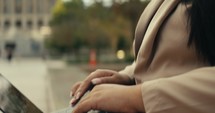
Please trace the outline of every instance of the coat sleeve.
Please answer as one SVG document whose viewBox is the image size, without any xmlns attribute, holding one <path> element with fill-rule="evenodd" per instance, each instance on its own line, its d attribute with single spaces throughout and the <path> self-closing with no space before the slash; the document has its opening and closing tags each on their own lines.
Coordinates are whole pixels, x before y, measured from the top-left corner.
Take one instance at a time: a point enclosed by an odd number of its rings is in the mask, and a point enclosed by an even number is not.
<svg viewBox="0 0 215 113">
<path fill-rule="evenodd" d="M 126 66 L 123 70 L 119 71 L 120 74 L 129 76 L 132 80 L 134 77 L 133 76 L 135 65 L 135 61 L 130 65 Z"/>
<path fill-rule="evenodd" d="M 198 69 L 179 75 L 169 78 L 163 78 L 142 83 L 142 96 L 146 112 L 147 113 L 215 113 L 215 67 L 209 67 L 205 68 L 202 68 Z"/>
</svg>

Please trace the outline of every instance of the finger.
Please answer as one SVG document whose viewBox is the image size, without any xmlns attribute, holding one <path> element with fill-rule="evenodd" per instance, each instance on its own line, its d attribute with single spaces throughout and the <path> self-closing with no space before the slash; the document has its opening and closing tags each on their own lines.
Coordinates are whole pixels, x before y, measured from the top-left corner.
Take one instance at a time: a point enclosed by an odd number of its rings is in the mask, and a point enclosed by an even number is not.
<svg viewBox="0 0 215 113">
<path fill-rule="evenodd" d="M 83 96 L 88 90 L 92 89 L 93 86 L 95 86 L 91 83 L 89 83 L 90 85 L 81 86 L 84 84 L 82 83 L 79 88 L 76 92 L 77 92 L 73 98 L 70 102 L 71 105 L 74 106 L 76 105 Z M 81 88 L 80 89 L 80 87 L 81 87 Z"/>
<path fill-rule="evenodd" d="M 104 83 L 106 83 L 105 81 L 103 82 L 101 78 L 107 78 L 113 76 L 115 73 L 115 71 L 109 70 L 99 70 L 91 74 L 91 76 L 89 78 L 94 85 Z M 111 81 L 107 81 L 107 83 L 108 83 L 112 82 Z"/>
<path fill-rule="evenodd" d="M 117 80 L 112 77 L 101 77 L 103 78 L 98 78 L 92 79 L 91 83 L 92 82 L 95 86 L 96 85 L 107 83 L 115 83 L 116 81 Z"/>
<path fill-rule="evenodd" d="M 86 113 L 91 110 L 108 110 L 106 109 L 107 107 L 106 105 L 105 107 L 104 101 L 101 100 L 103 100 L 101 96 L 102 91 L 103 92 L 102 90 L 104 87 L 100 85 L 99 85 L 95 87 L 90 94 L 86 96 L 82 99 L 81 100 L 79 103 L 79 104 L 76 105 L 73 111 L 73 113 Z"/>
<path fill-rule="evenodd" d="M 92 89 L 93 85 L 94 86 L 91 81 L 93 80 L 91 79 L 97 78 L 111 76 L 113 75 L 113 71 L 105 70 L 98 70 L 94 72 L 93 72 L 84 80 L 76 91 L 75 93 L 75 97 L 77 100 L 81 98 L 88 90 Z"/>
<path fill-rule="evenodd" d="M 74 84 L 72 88 L 70 93 L 70 97 L 74 96 L 75 93 L 81 84 L 83 82 L 78 82 Z"/>
<path fill-rule="evenodd" d="M 91 101 L 93 100 L 88 98 L 83 100 L 74 108 L 73 113 L 86 113 L 91 110 L 96 110 L 96 108 L 93 101 Z"/>
</svg>

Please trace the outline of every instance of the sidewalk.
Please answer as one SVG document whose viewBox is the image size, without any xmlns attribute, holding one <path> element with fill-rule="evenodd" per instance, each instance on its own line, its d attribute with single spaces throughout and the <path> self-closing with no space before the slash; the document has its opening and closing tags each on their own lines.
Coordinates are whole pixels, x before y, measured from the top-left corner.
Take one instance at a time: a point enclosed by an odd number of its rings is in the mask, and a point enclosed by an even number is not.
<svg viewBox="0 0 215 113">
<path fill-rule="evenodd" d="M 53 99 L 55 103 L 55 107 L 54 111 L 65 108 L 69 106 L 70 97 L 69 96 L 72 85 L 78 81 L 80 81 L 84 79 L 88 74 L 88 73 L 80 69 L 79 65 L 64 66 L 59 62 L 50 62 L 48 68 L 49 66 L 48 73 L 49 71 L 48 77 L 51 83 L 51 87 L 53 96 L 54 99 Z M 60 66 L 61 64 L 61 68 Z"/>
<path fill-rule="evenodd" d="M 51 113 L 51 112 L 60 110 L 69 106 L 70 97 L 69 96 L 72 85 L 78 81 L 83 81 L 90 72 L 88 65 L 72 64 L 74 65 L 67 65 L 62 61 L 51 60 L 31 59 L 24 59 L 14 60 L 14 61 L 10 63 L 6 61 L 0 59 L 0 73 L 2 74 L 27 97 L 39 108 L 45 113 Z M 104 65 L 98 65 L 97 68 L 115 69 L 117 70 L 122 69 L 123 66 L 124 68 L 124 64 L 109 64 L 111 65 L 106 64 Z"/>
<path fill-rule="evenodd" d="M 0 73 L 4 76 L 19 90 L 28 98 L 40 109 L 45 113 L 49 113 L 68 107 L 70 99 L 69 95 L 71 87 L 75 82 L 82 80 L 87 76 L 87 73 L 82 70 L 77 66 L 73 65 L 68 67 L 64 62 L 60 61 L 54 61 L 48 60 L 44 61 L 40 59 L 21 59 L 12 61 L 11 63 L 4 60 L 0 59 Z"/>
<path fill-rule="evenodd" d="M 50 103 L 53 103 L 49 97 L 50 91 L 47 83 L 49 83 L 47 77 L 48 71 L 47 73 L 47 68 L 46 63 L 39 59 L 22 59 L 20 60 L 15 60 L 12 62 L 8 62 L 4 60 L 0 60 L 0 73 L 4 76 L 18 89 L 27 97 L 39 108 L 45 113 L 48 113 L 53 109 Z"/>
<path fill-rule="evenodd" d="M 55 104 L 55 108 L 54 111 L 61 109 L 62 109 L 69 106 L 70 97 L 69 96 L 72 85 L 78 81 L 81 81 L 85 79 L 91 71 L 95 70 L 91 68 L 89 68 L 89 65 L 85 64 L 78 64 L 66 65 L 59 61 L 52 61 L 47 64 L 49 64 L 48 73 L 48 77 L 51 83 L 51 87 L 54 100 Z M 95 68 L 108 69 L 121 70 L 127 64 L 105 64 L 101 65 L 99 65 Z"/>
</svg>

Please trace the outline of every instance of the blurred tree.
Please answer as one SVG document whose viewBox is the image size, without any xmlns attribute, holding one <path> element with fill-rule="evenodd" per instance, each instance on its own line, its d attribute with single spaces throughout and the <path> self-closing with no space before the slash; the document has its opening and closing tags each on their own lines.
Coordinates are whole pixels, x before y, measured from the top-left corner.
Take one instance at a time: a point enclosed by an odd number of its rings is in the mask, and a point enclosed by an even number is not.
<svg viewBox="0 0 215 113">
<path fill-rule="evenodd" d="M 68 53 L 72 52 L 79 56 L 79 51 L 83 46 L 88 48 L 97 49 L 97 51 L 101 51 L 104 49 L 110 49 L 114 51 L 118 49 L 124 49 L 128 50 L 132 43 L 133 32 L 135 28 L 138 17 L 139 18 L 140 14 L 145 7 L 148 2 L 141 2 L 138 0 L 128 0 L 128 2 L 123 2 L 119 0 L 113 0 L 113 5 L 110 7 L 104 7 L 101 0 L 94 0 L 95 2 L 94 4 L 86 8 L 81 0 L 72 0 L 69 2 L 62 2 L 62 0 L 58 0 L 53 10 L 52 17 L 50 24 L 52 31 L 52 35 L 46 41 L 46 45 L 51 49 L 60 53 Z"/>
<path fill-rule="evenodd" d="M 53 10 L 53 17 L 50 23 L 53 32 L 51 36 L 51 41 L 52 39 L 54 43 L 50 43 L 50 44 L 59 45 L 57 46 L 48 45 L 51 47 L 55 47 L 55 50 L 60 51 L 58 52 L 65 53 L 74 52 L 78 54 L 78 52 L 80 48 L 83 44 L 83 37 L 85 37 L 84 33 L 81 32 L 84 30 L 85 30 L 85 14 L 84 5 L 82 1 L 78 0 L 74 0 L 71 2 L 69 2 L 63 3 L 62 0 L 58 0 Z M 58 44 L 53 44 L 56 43 Z M 63 50 L 61 49 L 64 48 Z"/>
<path fill-rule="evenodd" d="M 104 7 L 101 2 L 97 1 L 95 1 L 95 4 L 87 8 L 88 13 L 87 11 L 88 17 L 87 15 L 88 20 L 87 21 L 88 35 L 86 39 L 88 43 L 89 47 L 97 49 L 97 51 L 101 51 L 103 49 L 110 49 L 114 51 L 116 48 L 117 42 L 117 38 L 122 34 L 124 34 L 125 38 L 129 38 L 130 40 L 131 35 L 130 24 L 128 20 L 126 19 L 121 15 L 117 15 L 108 7 Z"/>
<path fill-rule="evenodd" d="M 122 15 L 126 18 L 130 20 L 131 24 L 132 34 L 134 38 L 134 33 L 136 26 L 137 23 L 140 16 L 142 12 L 148 4 L 150 1 L 151 0 L 146 0 L 142 1 L 138 0 L 129 0 L 126 2 L 122 2 L 122 0 L 116 1 L 117 0 L 113 0 L 113 4 L 112 8 L 115 13 L 121 15 Z"/>
<path fill-rule="evenodd" d="M 128 40 L 127 42 L 126 38 L 123 37 L 125 36 L 121 36 L 118 38 L 117 45 L 117 50 L 124 50 L 125 51 L 129 49 Z"/>
</svg>

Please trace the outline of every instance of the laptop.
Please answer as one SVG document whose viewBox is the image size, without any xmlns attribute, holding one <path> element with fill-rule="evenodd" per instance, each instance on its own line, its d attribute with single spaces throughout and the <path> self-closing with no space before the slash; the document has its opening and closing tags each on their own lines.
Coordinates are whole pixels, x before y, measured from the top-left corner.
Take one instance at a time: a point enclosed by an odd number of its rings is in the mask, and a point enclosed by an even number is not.
<svg viewBox="0 0 215 113">
<path fill-rule="evenodd" d="M 0 73 L 0 113 L 43 113 L 43 111 L 41 110 L 36 106 L 25 96 L 13 85 L 2 75 Z M 58 111 L 52 112 L 53 113 L 72 113 L 73 108 L 72 107 L 68 107 Z M 87 113 L 107 113 L 109 112 L 101 111 L 91 111 Z"/>
<path fill-rule="evenodd" d="M 3 76 L 0 73 L 0 113 L 44 113 L 36 106 L 25 96 L 16 88 Z M 53 113 L 72 113 L 72 109 L 73 108 L 69 107 L 62 110 Z"/>
</svg>

